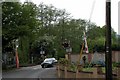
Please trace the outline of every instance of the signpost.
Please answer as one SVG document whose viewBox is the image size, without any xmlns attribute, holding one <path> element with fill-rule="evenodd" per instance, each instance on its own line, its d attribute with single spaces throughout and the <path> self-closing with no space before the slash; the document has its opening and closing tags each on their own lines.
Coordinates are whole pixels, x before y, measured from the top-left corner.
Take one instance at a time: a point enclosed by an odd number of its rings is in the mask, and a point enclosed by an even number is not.
<svg viewBox="0 0 120 80">
<path fill-rule="evenodd" d="M 62 44 L 67 53 L 66 56 L 66 57 L 71 63 L 71 55 L 72 49 L 70 45 L 70 41 L 66 41 L 68 40 L 66 38 L 65 40 Z"/>
</svg>

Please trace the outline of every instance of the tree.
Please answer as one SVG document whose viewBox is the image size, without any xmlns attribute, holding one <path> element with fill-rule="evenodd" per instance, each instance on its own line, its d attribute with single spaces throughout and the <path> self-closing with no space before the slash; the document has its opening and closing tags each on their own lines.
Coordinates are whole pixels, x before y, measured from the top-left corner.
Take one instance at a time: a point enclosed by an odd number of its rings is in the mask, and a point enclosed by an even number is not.
<svg viewBox="0 0 120 80">
<path fill-rule="evenodd" d="M 41 44 L 43 45 L 44 43 L 44 48 L 46 52 L 47 55 L 52 56 L 57 55 L 59 59 L 59 57 L 65 57 L 64 54 L 66 53 L 62 46 L 63 41 L 66 39 L 70 42 L 70 46 L 72 47 L 73 51 L 73 53 L 79 53 L 83 42 L 83 31 L 85 31 L 87 36 L 88 46 L 90 51 L 93 51 L 94 46 L 97 45 L 99 49 L 99 51 L 104 51 L 105 41 L 105 26 L 102 27 L 98 26 L 91 22 L 86 21 L 88 20 L 79 19 L 75 19 L 71 17 L 71 16 L 66 10 L 62 9 L 58 9 L 55 7 L 51 5 L 47 5 L 42 3 L 38 6 L 31 2 L 26 2 L 22 4 L 18 2 L 15 3 L 11 2 L 3 2 L 2 5 L 2 26 L 3 24 L 2 33 L 2 38 L 3 46 L 2 50 L 4 53 L 9 51 L 13 51 L 13 45 L 14 45 L 13 41 L 16 41 L 14 40 L 19 39 L 19 45 L 18 52 L 19 50 L 20 63 L 28 63 L 31 58 L 31 56 L 35 56 L 36 60 L 40 57 Z M 116 48 L 117 42 L 117 41 L 116 34 L 112 28 L 112 36 L 113 44 Z M 86 32 L 85 29 L 88 24 L 88 27 Z"/>
<path fill-rule="evenodd" d="M 2 35 L 3 39 L 2 37 L 3 45 L 3 52 L 6 52 L 5 48 L 9 46 L 15 39 L 19 39 L 19 53 L 20 53 L 19 55 L 21 60 L 22 60 L 23 55 L 22 57 L 21 55 L 20 57 L 21 53 L 24 54 L 24 59 L 26 59 L 27 62 L 29 60 L 25 58 L 29 58 L 28 57 L 28 53 L 29 51 L 28 46 L 29 48 L 29 43 L 33 41 L 34 40 L 35 32 L 37 28 L 39 25 L 39 21 L 37 17 L 38 11 L 37 6 L 34 4 L 30 2 L 30 3 L 25 2 L 27 3 L 22 4 L 18 2 L 15 3 L 11 2 L 3 2 L 2 9 L 2 18 L 3 16 L 2 20 L 3 24 L 2 22 L 3 28 L 2 27 L 3 33 Z M 24 60 L 22 61 L 25 62 Z"/>
</svg>

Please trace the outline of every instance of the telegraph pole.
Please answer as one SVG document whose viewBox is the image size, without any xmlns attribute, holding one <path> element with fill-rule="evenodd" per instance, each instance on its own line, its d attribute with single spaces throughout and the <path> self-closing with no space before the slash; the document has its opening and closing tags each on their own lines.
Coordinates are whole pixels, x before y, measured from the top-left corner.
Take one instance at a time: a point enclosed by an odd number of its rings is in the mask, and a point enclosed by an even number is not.
<svg viewBox="0 0 120 80">
<path fill-rule="evenodd" d="M 105 51 L 106 55 L 105 53 L 106 67 L 106 80 L 112 80 L 112 56 L 111 43 L 111 0 L 106 0 L 106 53 Z"/>
</svg>

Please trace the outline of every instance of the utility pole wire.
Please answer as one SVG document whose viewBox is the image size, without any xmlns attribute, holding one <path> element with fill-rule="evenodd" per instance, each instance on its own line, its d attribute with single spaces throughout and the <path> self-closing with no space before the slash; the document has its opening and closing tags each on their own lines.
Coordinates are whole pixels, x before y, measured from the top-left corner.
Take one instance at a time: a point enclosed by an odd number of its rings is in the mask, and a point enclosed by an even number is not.
<svg viewBox="0 0 120 80">
<path fill-rule="evenodd" d="M 87 31 L 87 29 L 91 20 L 93 13 L 95 6 L 96 0 L 94 0 L 91 8 L 90 16 L 88 20 L 88 22 L 86 26 L 85 31 Z"/>
<path fill-rule="evenodd" d="M 94 0 L 92 6 L 90 15 L 89 19 L 89 23 L 92 17 L 93 12 L 95 7 L 96 0 Z"/>
<path fill-rule="evenodd" d="M 90 15 L 89 20 L 89 21 L 85 27 L 85 31 L 83 31 L 84 35 L 84 41 L 86 42 L 83 42 L 82 47 L 79 58 L 78 63 L 79 65 L 79 60 L 80 62 L 82 55 L 84 45 L 87 51 L 85 52 L 89 54 L 88 47 L 86 38 L 86 34 L 85 34 L 87 30 L 87 28 L 89 25 L 89 23 L 91 19 L 94 9 L 95 5 L 95 0 L 94 0 L 92 6 Z M 88 57 L 88 59 L 90 59 L 90 55 Z"/>
</svg>

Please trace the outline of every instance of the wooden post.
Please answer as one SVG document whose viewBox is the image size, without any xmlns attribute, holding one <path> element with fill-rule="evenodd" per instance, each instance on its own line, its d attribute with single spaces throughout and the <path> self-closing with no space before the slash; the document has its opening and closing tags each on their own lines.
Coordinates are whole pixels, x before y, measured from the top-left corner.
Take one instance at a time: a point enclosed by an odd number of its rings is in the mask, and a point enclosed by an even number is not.
<svg viewBox="0 0 120 80">
<path fill-rule="evenodd" d="M 58 63 L 57 68 L 58 78 L 60 78 L 60 65 Z"/>
<path fill-rule="evenodd" d="M 93 69 L 93 78 L 97 78 L 98 75 L 97 71 L 98 72 L 96 67 L 94 68 Z"/>
<path fill-rule="evenodd" d="M 65 57 L 68 61 L 68 54 L 65 54 Z"/>
<path fill-rule="evenodd" d="M 76 74 L 76 78 L 80 78 L 78 77 L 79 75 L 79 71 L 77 67 Z"/>
<path fill-rule="evenodd" d="M 97 70 L 97 71 L 99 74 L 102 73 L 102 67 L 99 67 L 98 65 Z"/>
<path fill-rule="evenodd" d="M 71 53 L 68 53 L 68 59 L 70 63 L 71 61 Z"/>
<path fill-rule="evenodd" d="M 117 67 L 117 78 L 120 79 L 120 67 Z"/>
<path fill-rule="evenodd" d="M 67 67 L 65 65 L 64 68 L 65 78 L 67 78 Z"/>
<path fill-rule="evenodd" d="M 71 61 L 71 53 L 67 53 L 66 55 L 65 53 L 65 57 L 70 63 Z"/>
<path fill-rule="evenodd" d="M 76 78 L 79 78 L 79 71 L 82 71 L 82 67 L 84 66 L 81 65 L 77 65 L 76 76 Z"/>
</svg>

